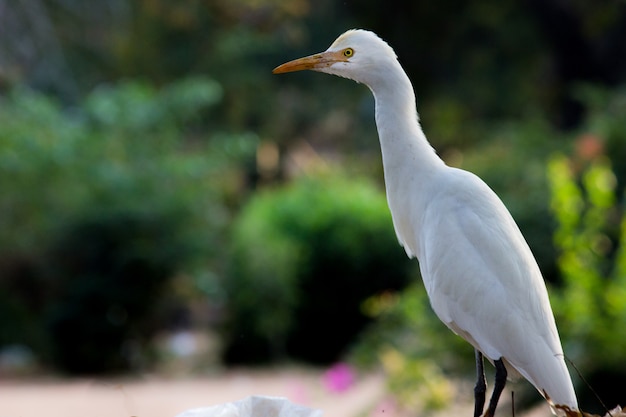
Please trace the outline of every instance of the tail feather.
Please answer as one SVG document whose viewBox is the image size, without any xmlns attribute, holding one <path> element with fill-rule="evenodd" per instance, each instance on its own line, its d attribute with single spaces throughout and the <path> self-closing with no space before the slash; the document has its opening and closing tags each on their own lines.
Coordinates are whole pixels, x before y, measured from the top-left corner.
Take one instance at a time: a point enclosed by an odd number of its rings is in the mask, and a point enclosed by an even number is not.
<svg viewBox="0 0 626 417">
<path fill-rule="evenodd" d="M 602 416 L 595 414 L 588 413 L 575 409 L 573 409 L 566 405 L 554 404 L 544 391 L 544 395 L 551 408 L 552 412 L 556 415 L 560 417 L 602 417 Z M 626 412 L 618 405 L 612 410 L 607 410 L 607 413 L 604 417 L 626 417 Z"/>
<path fill-rule="evenodd" d="M 542 393 L 548 403 L 550 407 L 553 414 L 559 417 L 593 417 L 589 415 L 569 406 L 560 404 L 555 404 L 547 394 L 544 389 Z"/>
</svg>

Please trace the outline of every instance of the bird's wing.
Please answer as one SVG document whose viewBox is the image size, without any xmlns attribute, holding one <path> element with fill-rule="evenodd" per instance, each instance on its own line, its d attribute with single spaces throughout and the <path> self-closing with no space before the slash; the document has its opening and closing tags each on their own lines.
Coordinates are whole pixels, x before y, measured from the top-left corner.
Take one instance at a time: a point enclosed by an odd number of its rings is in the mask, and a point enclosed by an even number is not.
<svg viewBox="0 0 626 417">
<path fill-rule="evenodd" d="M 533 255 L 508 211 L 498 197 L 477 177 L 464 171 L 455 170 L 427 207 L 422 222 L 419 260 L 424 282 L 433 308 L 442 321 L 492 360 L 503 358 L 540 390 L 544 390 L 552 396 L 569 397 L 568 388 L 571 384 L 562 356 L 562 350 L 544 282 Z M 558 388 L 559 384 L 566 388 Z"/>
</svg>

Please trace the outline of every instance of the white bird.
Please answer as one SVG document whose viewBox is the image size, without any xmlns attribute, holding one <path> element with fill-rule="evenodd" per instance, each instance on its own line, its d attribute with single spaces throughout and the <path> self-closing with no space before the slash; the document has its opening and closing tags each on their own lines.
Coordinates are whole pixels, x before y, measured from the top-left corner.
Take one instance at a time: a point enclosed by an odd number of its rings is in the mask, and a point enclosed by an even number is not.
<svg viewBox="0 0 626 417">
<path fill-rule="evenodd" d="M 567 368 L 544 280 L 529 247 L 512 217 L 500 199 L 481 179 L 469 172 L 448 166 L 438 157 L 426 138 L 419 123 L 414 91 L 392 48 L 375 34 L 364 30 L 350 30 L 343 34 L 324 52 L 288 62 L 274 69 L 274 74 L 308 69 L 348 78 L 368 86 L 375 98 L 375 117 L 381 147 L 387 198 L 397 237 L 409 256 L 418 258 L 422 278 L 433 309 L 437 315 L 451 330 L 465 339 L 476 349 L 477 379 L 475 390 L 475 416 L 492 417 L 508 375 L 522 375 L 547 399 L 554 414 L 561 416 L 579 416 L 576 395 Z M 487 409 L 483 415 L 486 387 L 483 369 L 483 354 L 496 366 L 494 390 Z"/>
</svg>

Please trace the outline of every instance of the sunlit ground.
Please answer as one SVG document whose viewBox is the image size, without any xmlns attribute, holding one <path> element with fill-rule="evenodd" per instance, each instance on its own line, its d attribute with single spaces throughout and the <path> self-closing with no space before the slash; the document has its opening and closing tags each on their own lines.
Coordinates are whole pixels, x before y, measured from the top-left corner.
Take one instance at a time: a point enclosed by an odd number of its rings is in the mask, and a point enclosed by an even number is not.
<svg viewBox="0 0 626 417">
<path fill-rule="evenodd" d="M 115 416 L 160 417 L 173 417 L 184 410 L 238 400 L 250 395 L 266 395 L 288 397 L 290 401 L 325 410 L 325 416 L 344 417 L 362 415 L 371 409 L 377 407 L 388 416 L 393 416 L 393 404 L 385 402 L 384 381 L 380 375 L 366 375 L 358 378 L 352 386 L 341 392 L 333 392 L 324 384 L 324 371 L 292 368 L 265 370 L 231 370 L 211 376 L 188 378 L 167 378 L 148 376 L 140 379 L 114 380 L 79 379 L 75 380 L 0 381 L 0 417 L 111 417 Z"/>
<path fill-rule="evenodd" d="M 290 365 L 261 368 L 226 368 L 218 364 L 216 338 L 208 335 L 182 332 L 161 337 L 157 345 L 165 359 L 153 372 L 135 376 L 111 378 L 64 378 L 57 376 L 46 376 L 25 366 L 8 368 L 5 354 L 0 360 L 0 396 L 0 417 L 174 417 L 185 410 L 236 401 L 251 395 L 263 395 L 284 397 L 295 403 L 322 410 L 325 417 L 408 417 L 427 416 L 432 417 L 471 416 L 473 412 L 472 381 L 455 382 L 453 398 L 444 410 L 410 413 L 398 406 L 387 390 L 385 375 L 381 372 L 357 370 L 344 362 L 325 368 Z M 509 388 L 503 392 L 497 417 L 512 416 Z M 517 412 L 515 416 L 530 417 L 550 417 L 547 405 L 542 404 L 531 412 Z"/>
<path fill-rule="evenodd" d="M 250 395 L 266 395 L 287 397 L 293 402 L 324 410 L 324 417 L 409 417 L 408 413 L 402 413 L 384 391 L 385 383 L 383 376 L 379 374 L 357 375 L 350 386 L 341 391 L 330 389 L 325 370 L 297 368 L 279 368 L 263 370 L 236 369 L 201 377 L 192 378 L 148 376 L 142 378 L 112 380 L 82 379 L 67 380 L 55 379 L 39 379 L 34 381 L 4 380 L 0 382 L 0 417 L 173 417 L 187 409 L 202 407 L 238 400 Z M 448 409 L 427 415 L 436 417 L 461 416 L 471 417 L 472 407 L 469 395 L 461 394 L 462 400 L 452 404 Z M 510 407 L 510 392 L 504 391 L 498 417 L 507 417 L 512 415 Z M 515 413 L 519 416 L 530 417 L 549 417 L 548 407 L 543 404 L 530 413 Z"/>
</svg>

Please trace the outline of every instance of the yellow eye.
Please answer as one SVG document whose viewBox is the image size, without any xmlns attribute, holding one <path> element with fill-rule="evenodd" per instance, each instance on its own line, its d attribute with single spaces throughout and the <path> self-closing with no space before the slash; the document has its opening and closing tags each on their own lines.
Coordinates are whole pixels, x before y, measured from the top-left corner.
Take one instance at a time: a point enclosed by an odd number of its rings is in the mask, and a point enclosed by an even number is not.
<svg viewBox="0 0 626 417">
<path fill-rule="evenodd" d="M 343 53 L 344 56 L 349 58 L 349 57 L 353 56 L 354 52 L 355 51 L 351 48 L 348 48 L 344 50 Z"/>
</svg>

